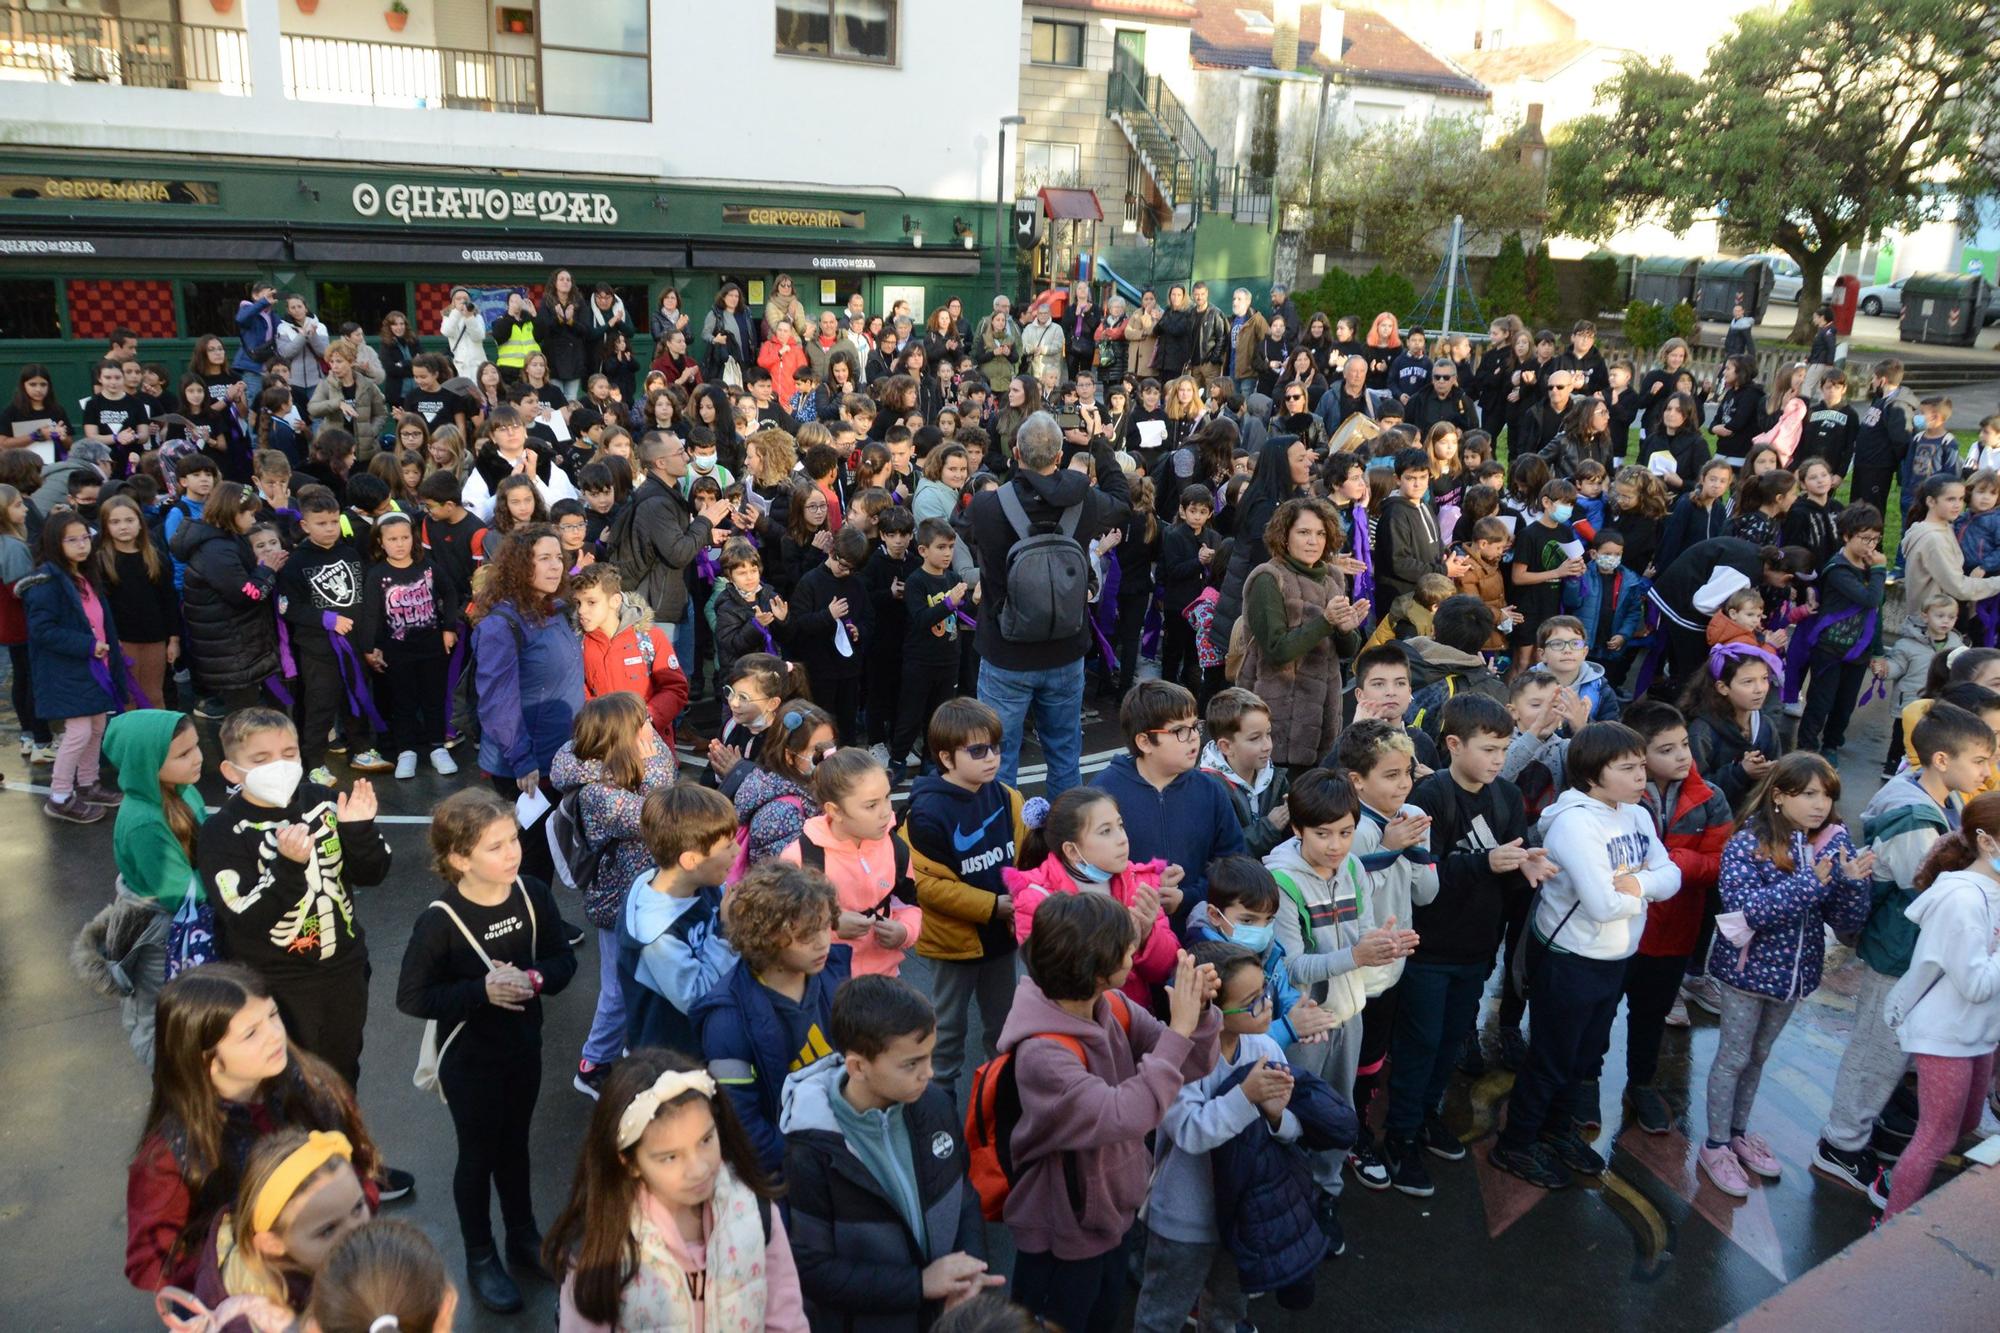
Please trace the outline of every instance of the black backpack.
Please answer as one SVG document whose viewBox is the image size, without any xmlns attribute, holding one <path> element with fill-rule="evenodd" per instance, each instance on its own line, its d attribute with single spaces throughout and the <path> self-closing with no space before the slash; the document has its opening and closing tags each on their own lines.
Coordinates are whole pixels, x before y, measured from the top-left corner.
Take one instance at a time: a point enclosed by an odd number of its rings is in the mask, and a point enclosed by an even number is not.
<svg viewBox="0 0 2000 1333">
<path fill-rule="evenodd" d="M 1001 510 L 1017 539 L 1006 556 L 1007 599 L 998 611 L 1001 636 L 1013 643 L 1059 642 L 1083 634 L 1089 615 L 1090 563 L 1078 535 L 1088 499 L 1062 510 L 1056 524 L 1032 524 L 1012 483 L 1001 486 L 997 493 Z"/>
</svg>

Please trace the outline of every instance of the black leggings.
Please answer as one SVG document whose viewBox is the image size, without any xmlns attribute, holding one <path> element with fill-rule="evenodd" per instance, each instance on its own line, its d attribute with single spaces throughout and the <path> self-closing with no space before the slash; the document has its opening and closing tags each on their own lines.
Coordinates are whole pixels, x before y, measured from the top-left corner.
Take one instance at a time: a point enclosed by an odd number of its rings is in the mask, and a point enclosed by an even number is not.
<svg viewBox="0 0 2000 1333">
<path fill-rule="evenodd" d="M 41 745 L 53 744 L 52 729 L 34 713 L 28 645 L 24 644 L 7 645 L 11 668 L 11 698 L 22 732 Z"/>
<path fill-rule="evenodd" d="M 389 660 L 388 669 L 370 677 L 388 728 L 387 743 L 391 754 L 426 751 L 442 746 L 451 702 L 447 697 L 448 657 L 437 656 Z"/>
<path fill-rule="evenodd" d="M 350 964 L 299 976 L 286 976 L 273 980 L 271 990 L 290 1041 L 328 1063 L 351 1087 L 358 1088 L 360 1065 L 368 1006 L 370 969 L 365 959 L 358 965 Z M 360 948 L 351 941 L 348 948 Z"/>
<path fill-rule="evenodd" d="M 1379 1089 L 1387 1090 L 1385 1065 L 1395 1024 L 1398 987 L 1393 986 L 1366 1002 L 1362 1015 L 1362 1030 L 1357 1070 L 1354 1081 L 1352 1103 L 1365 1128 L 1371 1099 Z"/>
<path fill-rule="evenodd" d="M 1143 595 L 1119 598 L 1114 647 L 1118 656 L 1117 688 L 1120 698 L 1130 690 L 1140 660 L 1142 631 L 1153 598 L 1149 588 Z"/>
<path fill-rule="evenodd" d="M 458 1155 L 453 1177 L 453 1198 L 467 1251 L 494 1245 L 490 1213 L 490 1190 L 498 1189 L 503 1224 L 510 1236 L 526 1236 L 535 1230 L 530 1187 L 529 1135 L 542 1075 L 539 1048 L 502 1057 L 458 1049 L 464 1034 L 447 1051 L 438 1073 L 457 1139 Z"/>
</svg>

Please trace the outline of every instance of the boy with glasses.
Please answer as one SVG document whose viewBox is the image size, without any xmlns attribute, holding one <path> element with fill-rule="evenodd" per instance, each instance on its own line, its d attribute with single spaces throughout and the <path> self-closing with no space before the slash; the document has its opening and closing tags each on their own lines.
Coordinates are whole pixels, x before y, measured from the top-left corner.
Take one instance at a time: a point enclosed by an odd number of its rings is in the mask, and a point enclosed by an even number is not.
<svg viewBox="0 0 2000 1333">
<path fill-rule="evenodd" d="M 1589 721 L 1616 721 L 1620 715 L 1620 704 L 1616 691 L 1611 687 L 1602 664 L 1588 660 L 1589 640 L 1582 621 L 1572 616 L 1558 615 L 1543 621 L 1536 629 L 1538 664 L 1563 688 L 1570 691 L 1590 705 Z"/>
</svg>

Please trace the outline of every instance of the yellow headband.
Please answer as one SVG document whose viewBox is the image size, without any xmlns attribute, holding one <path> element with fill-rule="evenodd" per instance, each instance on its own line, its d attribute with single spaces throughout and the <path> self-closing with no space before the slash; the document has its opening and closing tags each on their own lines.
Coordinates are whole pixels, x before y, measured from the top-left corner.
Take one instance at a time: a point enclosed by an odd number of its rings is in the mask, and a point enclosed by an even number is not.
<svg viewBox="0 0 2000 1333">
<path fill-rule="evenodd" d="M 251 1234 L 269 1231 L 300 1186 L 330 1160 L 335 1157 L 352 1162 L 352 1145 L 343 1133 L 315 1131 L 275 1169 L 260 1190 L 254 1202 L 251 1217 Z"/>
</svg>

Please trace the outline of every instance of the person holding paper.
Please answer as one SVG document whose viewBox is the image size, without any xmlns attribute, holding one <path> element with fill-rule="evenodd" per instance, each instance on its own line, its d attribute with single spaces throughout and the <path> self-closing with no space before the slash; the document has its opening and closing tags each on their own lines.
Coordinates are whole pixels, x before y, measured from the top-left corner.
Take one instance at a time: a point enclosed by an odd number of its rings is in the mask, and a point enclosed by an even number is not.
<svg viewBox="0 0 2000 1333">
<path fill-rule="evenodd" d="M 1575 487 L 1565 479 L 1547 481 L 1540 493 L 1540 509 L 1515 539 L 1512 575 L 1516 605 L 1522 617 L 1514 631 L 1518 667 L 1533 665 L 1538 653 L 1535 641 L 1536 628 L 1544 621 L 1562 613 L 1563 581 L 1584 573 L 1583 546 L 1568 521 L 1574 509 Z"/>
<path fill-rule="evenodd" d="M 831 714 L 842 744 L 860 744 L 856 721 L 863 694 L 863 668 L 867 646 L 874 633 L 874 607 L 859 573 L 870 557 L 870 539 L 851 524 L 829 537 L 824 560 L 807 570 L 796 582 L 789 614 L 800 663 L 806 668 L 815 700 Z"/>
<path fill-rule="evenodd" d="M 66 444 L 70 436 L 70 421 L 67 413 L 53 393 L 50 373 L 45 365 L 30 364 L 22 368 L 12 400 L 0 414 L 0 449 L 35 447 L 45 463 L 53 464 L 58 448 Z"/>
</svg>

